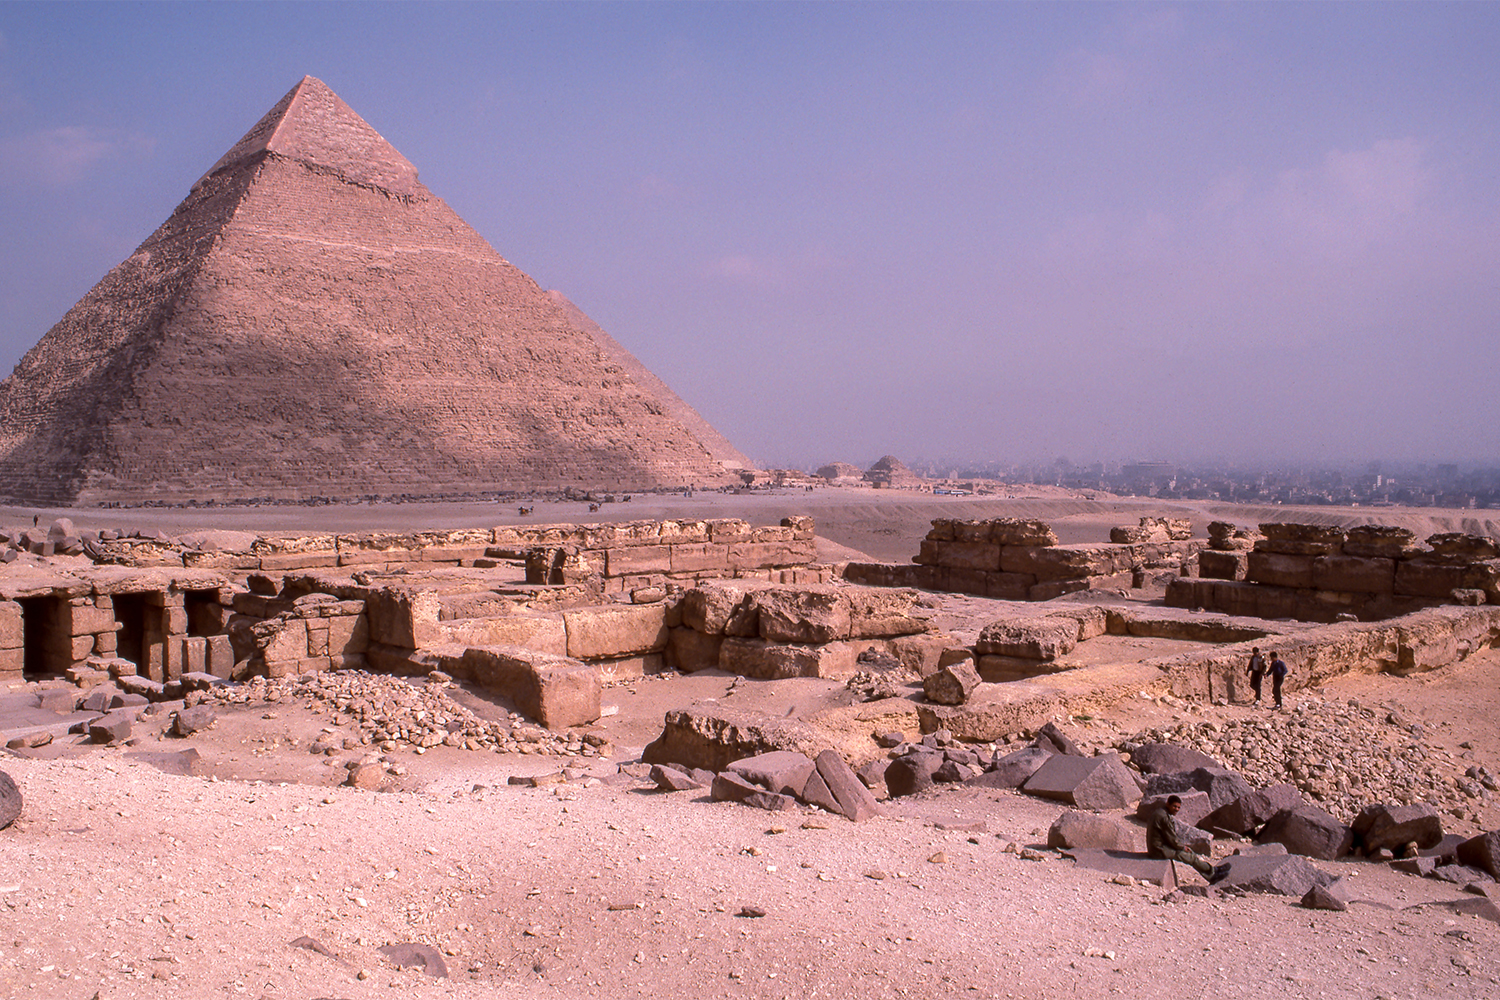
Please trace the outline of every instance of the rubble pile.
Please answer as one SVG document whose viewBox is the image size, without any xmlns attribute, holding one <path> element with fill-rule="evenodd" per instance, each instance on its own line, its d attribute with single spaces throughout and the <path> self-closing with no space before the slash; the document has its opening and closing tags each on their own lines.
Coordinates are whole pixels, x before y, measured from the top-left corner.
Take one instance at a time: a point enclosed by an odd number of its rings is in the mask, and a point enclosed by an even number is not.
<svg viewBox="0 0 1500 1000">
<path fill-rule="evenodd" d="M 316 753 L 344 749 L 351 738 L 359 745 L 374 745 L 389 753 L 403 744 L 418 748 L 445 746 L 477 751 L 586 757 L 608 754 L 608 742 L 598 734 L 556 733 L 530 723 L 514 712 L 504 721 L 485 721 L 447 695 L 451 680 L 439 672 L 430 673 L 424 685 L 403 678 L 358 671 L 335 671 L 277 679 L 255 678 L 242 685 L 217 687 L 204 694 L 225 704 L 275 703 L 296 700 L 318 702 L 357 725 L 358 736 L 339 737 L 331 732 L 312 745 Z"/>
<path fill-rule="evenodd" d="M 1446 752 L 1426 744 L 1422 725 L 1406 720 L 1395 710 L 1365 706 L 1351 698 L 1347 704 L 1310 698 L 1288 713 L 1222 721 L 1186 722 L 1141 732 L 1120 743 L 1117 748 L 1129 753 L 1142 744 L 1158 742 L 1177 744 L 1201 751 L 1239 773 L 1259 788 L 1288 782 L 1347 823 L 1369 802 L 1429 803 L 1453 816 L 1481 822 L 1478 809 L 1493 806 L 1496 778 L 1480 765 L 1451 758 Z"/>
</svg>

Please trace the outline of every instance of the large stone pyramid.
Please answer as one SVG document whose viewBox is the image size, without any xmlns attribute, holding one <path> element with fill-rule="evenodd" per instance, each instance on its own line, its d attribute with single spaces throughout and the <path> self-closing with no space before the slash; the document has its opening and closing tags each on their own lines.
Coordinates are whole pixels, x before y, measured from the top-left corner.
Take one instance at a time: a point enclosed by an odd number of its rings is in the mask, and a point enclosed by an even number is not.
<svg viewBox="0 0 1500 1000">
<path fill-rule="evenodd" d="M 307 76 L 200 179 L 167 221 L 69 311 L 0 383 L 0 497 L 46 504 L 475 493 L 569 487 L 631 489 L 727 483 L 743 458 L 704 422 L 685 426 L 682 403 L 631 357 L 563 299 L 554 299 L 505 259 L 419 182 L 415 168 L 319 80 Z"/>
</svg>

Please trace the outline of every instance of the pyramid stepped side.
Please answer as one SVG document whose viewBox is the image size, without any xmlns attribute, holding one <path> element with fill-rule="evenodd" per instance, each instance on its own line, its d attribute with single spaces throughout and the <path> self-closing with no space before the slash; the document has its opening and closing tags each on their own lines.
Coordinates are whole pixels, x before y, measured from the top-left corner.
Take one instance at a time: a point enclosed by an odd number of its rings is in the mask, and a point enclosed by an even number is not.
<svg viewBox="0 0 1500 1000">
<path fill-rule="evenodd" d="M 566 312 L 413 178 L 403 195 L 324 162 L 317 137 L 328 122 L 294 120 L 305 80 L 197 185 L 170 222 L 71 311 L 0 387 L 0 405 L 7 436 L 0 460 L 0 490 L 20 499 L 81 502 L 408 493 L 461 493 L 565 487 L 633 489 L 731 481 L 704 445 L 569 320 Z M 184 260 L 165 282 L 148 269 L 161 257 Z M 46 409 L 19 405 L 45 383 L 51 401 Z M 336 131 L 384 139 L 335 116 Z M 64 361 L 75 354 L 95 358 L 77 371 Z M 328 100 L 305 103 L 327 119 Z"/>
<path fill-rule="evenodd" d="M 241 199 L 249 177 L 228 175 L 205 183 L 126 260 L 109 272 L 20 361 L 11 376 L 0 382 L 0 495 L 41 503 L 71 503 L 85 480 L 102 474 L 112 421 L 131 406 L 136 391 L 135 378 L 159 347 L 158 334 L 169 324 L 185 288 L 190 285 L 208 251 Z"/>
<path fill-rule="evenodd" d="M 666 413 L 689 430 L 727 470 L 754 469 L 754 464 L 690 405 L 644 365 L 628 350 L 558 290 L 548 290 L 548 296 L 563 308 L 573 326 L 591 335 L 605 356 L 624 370 L 637 385 L 660 403 Z"/>
</svg>

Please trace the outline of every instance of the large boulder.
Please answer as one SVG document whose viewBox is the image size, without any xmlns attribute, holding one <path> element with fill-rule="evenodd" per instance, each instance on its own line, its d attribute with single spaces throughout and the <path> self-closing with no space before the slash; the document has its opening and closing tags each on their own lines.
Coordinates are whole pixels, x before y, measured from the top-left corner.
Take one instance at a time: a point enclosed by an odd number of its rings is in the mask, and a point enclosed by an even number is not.
<svg viewBox="0 0 1500 1000">
<path fill-rule="evenodd" d="M 1016 788 L 1025 783 L 1053 753 L 1038 747 L 1030 747 L 1001 756 L 997 756 L 989 770 L 969 780 L 967 784 L 985 787 Z"/>
<path fill-rule="evenodd" d="M 1110 753 L 1088 758 L 1059 754 L 1051 755 L 1022 786 L 1023 791 L 1036 796 L 1066 802 L 1080 809 L 1107 810 L 1127 808 L 1140 799 L 1140 792 L 1133 776 L 1118 754 Z"/>
<path fill-rule="evenodd" d="M 1131 753 L 1131 762 L 1144 774 L 1168 774 L 1191 771 L 1197 768 L 1213 768 L 1223 770 L 1224 765 L 1210 756 L 1195 749 L 1168 743 L 1148 743 L 1140 746 Z"/>
<path fill-rule="evenodd" d="M 725 772 L 716 776 L 711 787 L 711 797 L 718 801 L 731 801 L 772 811 L 790 810 L 796 807 L 796 800 L 790 796 L 769 791 L 733 773 Z"/>
<path fill-rule="evenodd" d="M 1486 872 L 1493 878 L 1500 879 L 1500 829 L 1483 833 L 1458 845 L 1456 856 L 1460 863 Z"/>
<path fill-rule="evenodd" d="M 1226 875 L 1216 884 L 1221 888 L 1232 888 L 1247 892 L 1267 893 L 1302 898 L 1315 886 L 1330 884 L 1334 877 L 1318 869 L 1305 858 L 1297 855 L 1274 853 L 1237 854 L 1224 860 Z"/>
<path fill-rule="evenodd" d="M 916 752 L 892 759 L 884 774 L 887 791 L 891 797 L 914 794 L 931 787 L 934 783 L 934 775 L 946 760 L 940 753 Z"/>
<path fill-rule="evenodd" d="M 960 705 L 966 702 L 973 691 L 980 684 L 980 678 L 972 659 L 964 659 L 946 665 L 926 677 L 923 682 L 924 693 L 929 701 L 946 705 Z"/>
<path fill-rule="evenodd" d="M 812 585 L 799 587 L 771 588 L 756 592 L 753 599 L 758 612 L 759 635 L 770 642 L 816 644 L 848 639 L 851 633 L 851 607 L 848 599 L 839 588 L 829 585 Z"/>
<path fill-rule="evenodd" d="M 643 762 L 679 764 L 715 771 L 724 770 L 731 762 L 775 750 L 791 750 L 805 755 L 817 752 L 827 741 L 816 729 L 795 720 L 712 706 L 670 710 L 665 715 L 663 733 L 643 750 Z"/>
<path fill-rule="evenodd" d="M 20 791 L 11 777 L 6 773 L 0 770 L 0 830 L 10 826 L 19 815 L 23 805 L 23 799 Z"/>
<path fill-rule="evenodd" d="M 879 814 L 879 808 L 874 798 L 861 780 L 836 751 L 829 749 L 822 752 L 816 757 L 814 773 L 809 776 L 801 796 L 804 802 L 844 816 L 855 823 Z"/>
<path fill-rule="evenodd" d="M 814 761 L 802 753 L 791 751 L 773 751 L 731 762 L 725 770 L 739 776 L 752 783 L 777 793 L 799 797 L 815 769 Z"/>
<path fill-rule="evenodd" d="M 743 581 L 714 581 L 702 583 L 686 592 L 681 603 L 682 622 L 685 626 L 703 634 L 751 637 L 758 635 L 758 610 L 753 598 L 756 591 L 767 588 L 768 584 Z"/>
<path fill-rule="evenodd" d="M 1049 721 L 1038 730 L 1035 737 L 1035 746 L 1053 753 L 1081 757 L 1087 755 L 1054 723 Z"/>
<path fill-rule="evenodd" d="M 1089 812 L 1070 810 L 1061 814 L 1048 830 L 1047 847 L 1055 849 L 1092 848 L 1115 850 L 1129 850 L 1133 845 L 1132 832 L 1117 820 Z"/>
<path fill-rule="evenodd" d="M 1352 829 L 1324 810 L 1309 804 L 1303 804 L 1294 808 L 1282 810 L 1270 819 L 1257 836 L 1258 843 L 1281 843 L 1290 853 L 1325 860 L 1336 860 L 1348 854 L 1352 848 L 1354 835 Z"/>
<path fill-rule="evenodd" d="M 1194 789 L 1179 793 L 1173 793 L 1159 794 L 1143 797 L 1138 805 L 1136 815 L 1146 822 L 1158 808 L 1165 808 L 1167 800 L 1174 794 L 1178 795 L 1181 801 L 1181 807 L 1175 819 L 1189 826 L 1196 827 L 1212 811 L 1208 793 Z"/>
<path fill-rule="evenodd" d="M 1251 794 L 1254 790 L 1245 779 L 1236 772 L 1217 767 L 1198 767 L 1190 771 L 1167 774 L 1156 774 L 1147 778 L 1142 792 L 1147 796 L 1176 793 L 1180 794 L 1193 789 L 1208 793 L 1211 807 L 1217 809 L 1239 797 Z"/>
<path fill-rule="evenodd" d="M 1423 802 L 1405 805 L 1377 804 L 1365 807 L 1350 826 L 1366 855 L 1384 849 L 1398 851 L 1406 844 L 1415 843 L 1419 850 L 1433 847 L 1440 843 L 1443 837 L 1441 818 L 1433 807 Z"/>
<path fill-rule="evenodd" d="M 1289 783 L 1281 783 L 1240 796 L 1215 809 L 1199 823 L 1204 829 L 1219 830 L 1238 835 L 1247 835 L 1255 831 L 1280 811 L 1302 805 L 1304 800 L 1301 792 L 1296 786 Z"/>
</svg>

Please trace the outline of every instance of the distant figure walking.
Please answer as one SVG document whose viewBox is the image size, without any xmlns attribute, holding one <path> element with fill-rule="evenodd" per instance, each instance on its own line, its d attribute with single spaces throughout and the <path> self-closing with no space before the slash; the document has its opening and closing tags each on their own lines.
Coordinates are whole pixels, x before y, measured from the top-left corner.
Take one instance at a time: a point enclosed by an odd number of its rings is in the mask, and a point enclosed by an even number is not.
<svg viewBox="0 0 1500 1000">
<path fill-rule="evenodd" d="M 1253 647 L 1247 670 L 1254 697 L 1254 702 L 1259 705 L 1262 700 L 1262 686 L 1264 677 L 1267 671 L 1267 666 L 1259 651 L 1258 647 Z"/>
<path fill-rule="evenodd" d="M 1288 671 L 1288 667 L 1275 651 L 1271 652 L 1272 661 L 1270 667 L 1270 673 L 1272 678 L 1273 688 L 1272 692 L 1276 709 L 1280 710 L 1283 705 L 1283 684 Z"/>
</svg>

